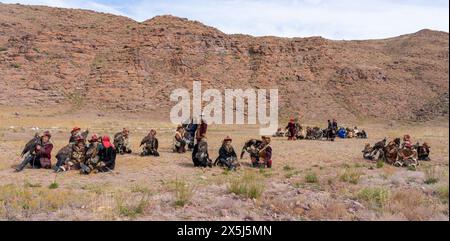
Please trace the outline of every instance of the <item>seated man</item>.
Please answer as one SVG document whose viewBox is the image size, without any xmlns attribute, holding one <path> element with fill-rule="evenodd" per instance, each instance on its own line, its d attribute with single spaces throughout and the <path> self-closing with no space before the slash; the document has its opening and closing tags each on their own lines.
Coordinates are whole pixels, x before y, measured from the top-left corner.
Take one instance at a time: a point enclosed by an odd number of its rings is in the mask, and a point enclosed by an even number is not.
<svg viewBox="0 0 450 241">
<path fill-rule="evenodd" d="M 223 141 L 222 145 L 219 151 L 219 157 L 216 159 L 215 164 L 216 165 L 222 166 L 227 168 L 230 170 L 236 170 L 236 169 L 239 165 L 237 158 L 236 151 L 235 153 L 234 149 L 232 145 L 231 146 L 232 140 L 231 138 L 227 136 Z"/>
<path fill-rule="evenodd" d="M 131 154 L 132 152 L 129 142 L 129 130 L 125 128 L 123 128 L 122 132 L 116 133 L 114 137 L 114 146 L 116 147 L 116 151 L 122 155 L 126 153 L 127 154 Z"/>
<path fill-rule="evenodd" d="M 401 148 L 404 149 L 413 149 L 413 145 L 412 143 L 411 136 L 409 134 L 405 134 L 403 138 L 403 142 Z"/>
<path fill-rule="evenodd" d="M 160 155 L 158 151 L 159 143 L 157 137 L 156 139 L 156 134 L 157 134 L 156 130 L 152 129 L 149 133 L 141 142 L 140 146 L 143 146 L 143 150 L 141 154 L 141 156 L 154 156 L 158 157 Z"/>
<path fill-rule="evenodd" d="M 314 135 L 313 130 L 311 127 L 307 127 L 306 130 L 306 134 L 305 139 L 309 140 L 313 140 L 314 139 Z"/>
<path fill-rule="evenodd" d="M 365 146 L 364 150 L 362 151 L 363 155 L 363 158 L 367 160 L 373 160 L 374 158 L 372 154 L 372 153 L 374 150 L 368 142 Z"/>
<path fill-rule="evenodd" d="M 272 138 L 263 136 L 262 139 L 262 143 L 260 147 L 258 148 L 259 150 L 258 154 L 259 154 L 258 158 L 253 160 L 252 159 L 252 163 L 253 167 L 260 168 L 266 168 L 264 167 L 271 168 L 272 166 L 272 148 L 270 144 Z"/>
<path fill-rule="evenodd" d="M 85 141 L 80 135 L 76 140 L 76 142 L 72 147 L 71 155 L 68 161 L 66 160 L 64 164 L 58 167 L 57 172 L 63 172 L 73 170 L 80 170 L 81 168 L 81 163 L 84 163 L 85 159 L 86 149 Z"/>
<path fill-rule="evenodd" d="M 173 143 L 173 151 L 177 153 L 185 153 L 186 151 L 186 147 L 185 149 L 186 143 L 184 136 L 185 132 L 184 129 L 180 124 L 177 128 L 174 138 Z"/>
<path fill-rule="evenodd" d="M 81 163 L 81 168 L 80 173 L 83 174 L 89 174 L 92 172 L 98 171 L 97 169 L 99 166 L 100 162 L 99 151 L 100 151 L 102 147 L 101 140 L 96 134 L 93 134 L 89 142 L 85 156 L 85 160 L 84 163 Z"/>
<path fill-rule="evenodd" d="M 109 172 L 115 169 L 116 153 L 115 147 L 111 144 L 109 136 L 105 136 L 102 138 L 102 142 L 98 153 L 99 159 L 99 163 L 95 169 L 99 172 Z"/>
<path fill-rule="evenodd" d="M 418 145 L 417 146 L 418 160 L 421 161 L 429 161 L 431 160 L 429 156 L 430 154 L 430 149 L 431 147 L 425 141 L 422 146 Z"/>
<path fill-rule="evenodd" d="M 387 142 L 387 138 L 384 138 L 383 140 L 376 143 L 375 144 L 372 149 L 371 155 L 374 157 L 375 157 L 380 153 L 382 159 L 383 157 L 384 159 L 384 150 Z M 379 160 L 380 158 L 380 157 L 378 158 Z"/>
<path fill-rule="evenodd" d="M 399 148 L 400 150 L 401 139 L 399 138 L 397 138 L 392 141 L 389 142 L 383 149 L 383 157 L 384 161 L 391 165 L 396 164 L 394 163 L 398 160 Z"/>
<path fill-rule="evenodd" d="M 73 143 L 77 142 L 78 137 L 82 137 L 86 142 L 87 137 L 89 133 L 89 130 L 85 130 L 84 132 L 81 132 L 81 129 L 78 127 L 74 127 L 71 132 L 71 137 L 70 135 L 69 143 Z"/>
<path fill-rule="evenodd" d="M 361 130 L 360 132 L 359 129 L 356 135 L 357 138 L 363 139 L 367 139 L 368 137 L 366 132 L 364 131 L 366 130 Z"/>
<path fill-rule="evenodd" d="M 302 140 L 306 139 L 306 135 L 307 135 L 306 129 L 301 126 L 300 125 L 299 130 L 297 134 L 297 138 L 298 140 Z"/>
<path fill-rule="evenodd" d="M 285 134 L 282 130 L 281 128 L 278 128 L 277 132 L 272 136 L 275 137 L 284 137 L 285 135 Z"/>
<path fill-rule="evenodd" d="M 37 139 L 34 139 L 34 142 L 32 142 L 28 149 L 21 154 L 23 155 L 27 154 L 21 164 L 16 168 L 16 172 L 21 172 L 29 164 L 34 168 L 40 168 L 51 169 L 51 152 L 53 148 L 53 143 L 49 140 L 51 139 L 51 135 L 49 131 L 45 131 L 41 137 Z"/>
<path fill-rule="evenodd" d="M 192 155 L 192 159 L 195 167 L 212 167 L 212 161 L 209 156 L 208 150 L 208 146 L 206 137 L 203 137 L 194 147 Z"/>
<path fill-rule="evenodd" d="M 347 134 L 346 138 L 347 138 L 351 139 L 356 137 L 356 135 L 354 131 L 355 130 L 349 129 L 351 128 L 346 128 L 346 132 Z"/>
<path fill-rule="evenodd" d="M 69 144 L 65 146 L 59 150 L 56 156 L 57 162 L 55 166 L 55 171 L 58 171 L 59 168 L 69 161 L 72 155 L 73 145 L 74 147 L 75 143 L 69 143 Z"/>
</svg>

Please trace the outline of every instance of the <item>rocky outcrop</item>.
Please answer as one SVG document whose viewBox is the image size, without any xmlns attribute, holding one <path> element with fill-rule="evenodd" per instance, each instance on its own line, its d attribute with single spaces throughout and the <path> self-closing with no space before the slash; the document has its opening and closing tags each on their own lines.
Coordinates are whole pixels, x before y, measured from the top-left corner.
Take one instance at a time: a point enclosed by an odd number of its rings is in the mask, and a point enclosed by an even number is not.
<svg viewBox="0 0 450 241">
<path fill-rule="evenodd" d="M 171 16 L 159 16 L 141 23 L 123 17 L 82 10 L 0 4 L 0 105 L 55 105 L 68 104 L 76 107 L 116 111 L 139 111 L 167 113 L 172 105 L 169 98 L 171 91 L 180 87 L 192 88 L 192 80 L 201 80 L 204 87 L 225 88 L 279 88 L 281 115 L 288 115 L 295 112 L 303 112 L 308 119 L 321 119 L 335 117 L 342 119 L 369 118 L 407 120 L 424 120 L 448 115 L 448 42 L 448 33 L 424 30 L 417 33 L 384 40 L 354 41 L 333 41 L 318 37 L 302 38 L 253 37 L 245 35 L 227 35 L 216 29 L 197 22 Z"/>
</svg>

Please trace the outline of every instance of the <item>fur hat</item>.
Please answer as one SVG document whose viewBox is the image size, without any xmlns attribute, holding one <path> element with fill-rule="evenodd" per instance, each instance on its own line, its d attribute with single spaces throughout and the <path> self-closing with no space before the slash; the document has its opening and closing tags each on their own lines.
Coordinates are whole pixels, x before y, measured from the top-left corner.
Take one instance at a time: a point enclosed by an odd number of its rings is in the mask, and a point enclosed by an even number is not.
<svg viewBox="0 0 450 241">
<path fill-rule="evenodd" d="M 271 138 L 267 136 L 263 136 L 262 139 L 266 141 L 266 142 L 270 144 L 271 142 Z"/>
<path fill-rule="evenodd" d="M 96 142 L 100 139 L 99 138 L 97 134 L 94 134 L 90 137 L 92 138 L 88 141 L 92 143 L 92 142 Z"/>
<path fill-rule="evenodd" d="M 50 138 L 53 136 L 51 135 L 50 131 L 44 131 L 42 135 L 42 137 L 46 136 Z"/>
<path fill-rule="evenodd" d="M 77 132 L 75 131 L 79 131 L 82 129 L 78 127 L 74 127 L 71 132 L 72 133 Z"/>
</svg>

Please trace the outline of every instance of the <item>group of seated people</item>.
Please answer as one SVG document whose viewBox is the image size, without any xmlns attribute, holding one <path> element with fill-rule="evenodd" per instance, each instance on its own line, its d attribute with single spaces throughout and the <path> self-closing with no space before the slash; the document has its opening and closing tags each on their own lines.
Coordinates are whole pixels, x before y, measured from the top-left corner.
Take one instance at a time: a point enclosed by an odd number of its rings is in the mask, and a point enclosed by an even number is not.
<svg viewBox="0 0 450 241">
<path fill-rule="evenodd" d="M 320 140 L 324 139 L 334 141 L 336 137 L 343 138 L 356 138 L 367 139 L 367 133 L 363 130 L 359 130 L 358 127 L 354 127 L 353 129 L 341 127 L 339 127 L 336 119 L 328 120 L 328 125 L 326 129 L 322 129 L 318 127 L 307 127 L 305 128 L 300 124 L 299 119 L 291 118 L 284 131 L 280 128 L 278 130 L 273 136 L 276 137 L 283 137 L 287 136 L 289 140 Z"/>
<path fill-rule="evenodd" d="M 387 142 L 387 138 L 386 138 L 372 146 L 368 142 L 363 151 L 363 158 L 369 160 L 381 160 L 389 164 L 396 166 L 416 166 L 420 163 L 417 161 L 430 161 L 430 153 L 431 148 L 429 144 L 425 142 L 421 146 L 418 141 L 414 146 L 410 135 L 406 134 L 403 138 L 403 143 L 401 138 L 396 138 L 391 141 Z"/>
<path fill-rule="evenodd" d="M 129 130 L 125 128 L 120 132 L 115 134 L 112 144 L 109 136 L 100 136 L 94 133 L 88 140 L 89 130 L 83 131 L 76 126 L 71 132 L 69 143 L 60 150 L 56 156 L 57 161 L 55 166 L 53 167 L 56 172 L 64 172 L 72 170 L 78 170 L 83 174 L 89 174 L 93 172 L 107 172 L 115 169 L 116 154 L 127 154 L 132 153 L 129 140 Z M 177 153 L 185 153 L 187 144 L 192 151 L 192 160 L 195 167 L 204 167 L 221 166 L 230 170 L 236 170 L 240 165 L 237 158 L 237 155 L 232 145 L 232 139 L 227 136 L 223 141 L 216 160 L 213 162 L 210 157 L 208 150 L 208 144 L 206 136 L 207 126 L 206 122 L 204 120 L 196 127 L 194 132 L 182 125 L 178 126 L 174 138 L 173 151 Z M 22 153 L 23 161 L 17 166 L 16 171 L 19 172 L 29 165 L 33 168 L 41 168 L 52 169 L 51 159 L 53 147 L 51 140 L 52 134 L 47 130 L 41 135 L 36 134 L 34 138 L 27 143 Z M 263 137 L 262 140 L 253 139 L 247 142 L 242 150 L 241 159 L 246 151 L 250 154 L 253 167 L 266 167 L 271 168 L 272 164 L 272 149 L 270 145 L 270 137 Z M 160 156 L 158 151 L 159 143 L 156 137 L 156 132 L 153 128 L 146 137 L 144 137 L 140 144 L 142 148 L 141 156 Z M 189 136 L 195 136 L 191 140 Z M 190 132 L 188 137 L 185 133 Z"/>
<path fill-rule="evenodd" d="M 81 132 L 81 128 L 75 127 L 71 132 L 68 145 L 64 146 L 56 155 L 57 162 L 53 169 L 57 172 L 63 172 L 71 170 L 78 170 L 83 174 L 89 174 L 92 172 L 106 172 L 114 170 L 117 150 L 111 142 L 109 136 L 100 137 L 96 134 L 93 134 L 90 139 L 86 142 L 89 131 Z M 25 156 L 23 161 L 15 168 L 17 172 L 22 171 L 28 164 L 33 168 L 52 169 L 51 158 L 53 147 L 51 140 L 52 135 L 49 131 L 45 131 L 42 135 L 37 135 L 31 140 L 27 144 L 22 152 L 22 156 Z"/>
</svg>

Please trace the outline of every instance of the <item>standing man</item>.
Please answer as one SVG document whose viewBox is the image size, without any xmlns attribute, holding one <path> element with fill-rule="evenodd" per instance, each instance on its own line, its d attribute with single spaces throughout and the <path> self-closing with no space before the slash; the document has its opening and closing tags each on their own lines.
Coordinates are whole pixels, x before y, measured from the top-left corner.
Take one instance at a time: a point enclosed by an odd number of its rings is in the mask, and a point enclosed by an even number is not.
<svg viewBox="0 0 450 241">
<path fill-rule="evenodd" d="M 295 140 L 296 134 L 296 126 L 295 119 L 293 118 L 291 118 L 287 126 L 286 125 L 286 129 L 289 133 L 288 134 L 288 140 Z"/>
<path fill-rule="evenodd" d="M 200 117 L 200 124 L 196 132 L 195 138 L 196 136 L 197 145 L 205 136 L 206 138 L 206 134 L 208 126 L 206 122 L 203 117 L 204 117 L 204 115 L 203 113 Z"/>
<path fill-rule="evenodd" d="M 332 125 L 332 129 L 336 132 L 338 131 L 338 124 L 336 119 L 333 119 Z"/>
<path fill-rule="evenodd" d="M 198 128 L 198 125 L 196 121 L 192 117 L 189 124 L 187 124 L 185 128 L 188 136 L 189 141 L 188 145 L 188 149 L 191 151 L 194 147 L 195 137 L 196 132 Z"/>
</svg>

